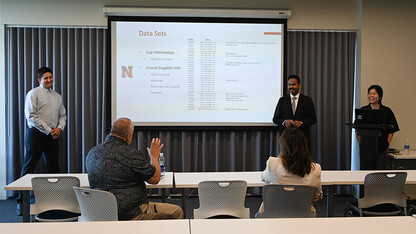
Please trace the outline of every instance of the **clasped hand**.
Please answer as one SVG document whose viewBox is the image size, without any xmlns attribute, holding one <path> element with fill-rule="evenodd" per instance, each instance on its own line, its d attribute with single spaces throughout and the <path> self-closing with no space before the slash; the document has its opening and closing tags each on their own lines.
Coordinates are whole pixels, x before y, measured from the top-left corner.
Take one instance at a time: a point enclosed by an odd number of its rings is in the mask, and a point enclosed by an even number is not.
<svg viewBox="0 0 416 234">
<path fill-rule="evenodd" d="M 301 127 L 304 124 L 300 121 L 296 120 L 286 120 L 285 122 L 285 126 L 288 128 L 294 127 L 297 128 Z"/>
<path fill-rule="evenodd" d="M 52 135 L 52 139 L 57 139 L 60 135 L 62 130 L 59 128 L 54 128 L 56 129 L 52 129 L 50 133 Z"/>
</svg>

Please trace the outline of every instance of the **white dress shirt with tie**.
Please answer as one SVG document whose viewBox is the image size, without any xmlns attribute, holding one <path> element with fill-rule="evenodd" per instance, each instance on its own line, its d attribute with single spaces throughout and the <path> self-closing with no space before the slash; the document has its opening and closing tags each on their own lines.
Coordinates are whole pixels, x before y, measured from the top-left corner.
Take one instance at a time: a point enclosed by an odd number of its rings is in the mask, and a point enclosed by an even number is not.
<svg viewBox="0 0 416 234">
<path fill-rule="evenodd" d="M 294 112 L 295 113 L 298 102 L 300 96 L 300 92 L 299 91 L 297 95 L 294 95 L 290 94 L 292 104 L 292 108 L 293 106 L 295 107 L 293 113 L 294 116 Z M 296 99 L 293 98 L 296 97 Z"/>
</svg>

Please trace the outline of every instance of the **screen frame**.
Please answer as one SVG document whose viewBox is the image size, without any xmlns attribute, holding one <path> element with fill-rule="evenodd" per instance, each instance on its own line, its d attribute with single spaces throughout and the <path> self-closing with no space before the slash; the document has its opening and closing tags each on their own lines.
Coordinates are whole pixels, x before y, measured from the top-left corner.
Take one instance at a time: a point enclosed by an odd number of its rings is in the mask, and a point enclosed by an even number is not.
<svg viewBox="0 0 416 234">
<path fill-rule="evenodd" d="M 113 81 L 112 72 L 112 32 L 111 30 L 113 22 L 121 21 L 130 22 L 158 22 L 201 23 L 235 23 L 258 24 L 282 24 L 283 39 L 282 56 L 282 67 L 281 92 L 282 96 L 286 94 L 286 84 L 287 70 L 286 66 L 287 62 L 287 19 L 277 18 L 247 18 L 213 17 L 200 17 L 178 16 L 108 16 L 108 27 L 106 48 L 107 50 L 107 57 L 106 61 L 107 65 L 107 69 L 106 73 L 109 78 L 107 81 L 107 88 L 106 90 L 108 94 L 106 100 L 108 107 L 106 113 L 110 128 L 113 120 L 113 94 L 112 87 Z M 200 129 L 211 130 L 219 129 L 236 130 L 260 129 L 269 130 L 277 127 L 273 123 L 269 124 L 242 125 L 234 124 L 227 126 L 226 124 L 212 123 L 205 124 L 195 123 L 188 125 L 159 125 L 153 125 L 149 124 L 142 125 L 134 124 L 135 128 L 151 130 L 161 129 L 180 130 Z M 271 120 L 274 116 L 270 116 Z"/>
</svg>

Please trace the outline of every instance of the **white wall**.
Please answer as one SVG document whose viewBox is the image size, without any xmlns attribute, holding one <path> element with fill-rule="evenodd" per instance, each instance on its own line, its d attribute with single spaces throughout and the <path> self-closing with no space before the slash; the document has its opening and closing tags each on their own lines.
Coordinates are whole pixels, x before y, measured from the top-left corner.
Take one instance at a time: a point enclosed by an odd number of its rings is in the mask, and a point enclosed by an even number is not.
<svg viewBox="0 0 416 234">
<path fill-rule="evenodd" d="M 129 6 L 152 7 L 176 7 L 211 8 L 246 8 L 253 9 L 264 8 L 268 9 L 285 8 L 290 8 L 292 11 L 292 16 L 288 23 L 288 28 L 305 29 L 357 29 L 356 12 L 356 0 L 276 0 L 272 1 L 268 0 L 212 0 L 208 1 L 180 0 L 173 1 L 169 0 L 143 0 L 139 1 L 131 0 L 73 0 L 69 1 L 61 0 L 2 0 L 3 9 L 2 16 L 2 20 L 3 24 L 21 25 L 68 25 L 107 26 L 107 21 L 103 13 L 103 6 Z"/>
<path fill-rule="evenodd" d="M 383 104 L 390 107 L 394 112 L 401 130 L 395 134 L 390 147 L 402 149 L 406 139 L 410 139 L 410 145 L 412 149 L 416 149 L 416 123 L 415 119 L 416 113 L 416 94 L 415 90 L 416 86 L 415 72 L 416 64 L 416 33 L 415 29 L 416 21 L 416 1 L 410 0 L 398 0 L 394 1 L 384 0 L 363 0 L 362 29 L 362 48 L 361 55 L 362 61 L 361 66 L 362 70 L 361 75 L 361 105 L 368 104 L 367 99 L 367 88 L 373 84 L 379 84 L 383 89 L 384 93 L 383 100 Z"/>
</svg>

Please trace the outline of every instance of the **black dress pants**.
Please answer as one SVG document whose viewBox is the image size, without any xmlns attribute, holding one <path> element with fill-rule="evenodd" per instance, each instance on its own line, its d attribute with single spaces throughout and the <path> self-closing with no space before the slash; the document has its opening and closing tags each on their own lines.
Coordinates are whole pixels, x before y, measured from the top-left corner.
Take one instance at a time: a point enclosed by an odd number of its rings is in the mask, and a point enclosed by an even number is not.
<svg viewBox="0 0 416 234">
<path fill-rule="evenodd" d="M 26 152 L 24 159 L 24 162 L 21 173 L 21 177 L 29 173 L 33 173 L 38 162 L 42 155 L 45 163 L 47 172 L 50 173 L 59 173 L 59 166 L 58 162 L 59 150 L 59 143 L 58 139 L 52 139 L 52 135 L 46 135 L 35 128 L 28 128 L 26 132 L 25 142 Z M 20 203 L 21 200 L 20 192 L 16 200 Z"/>
</svg>

